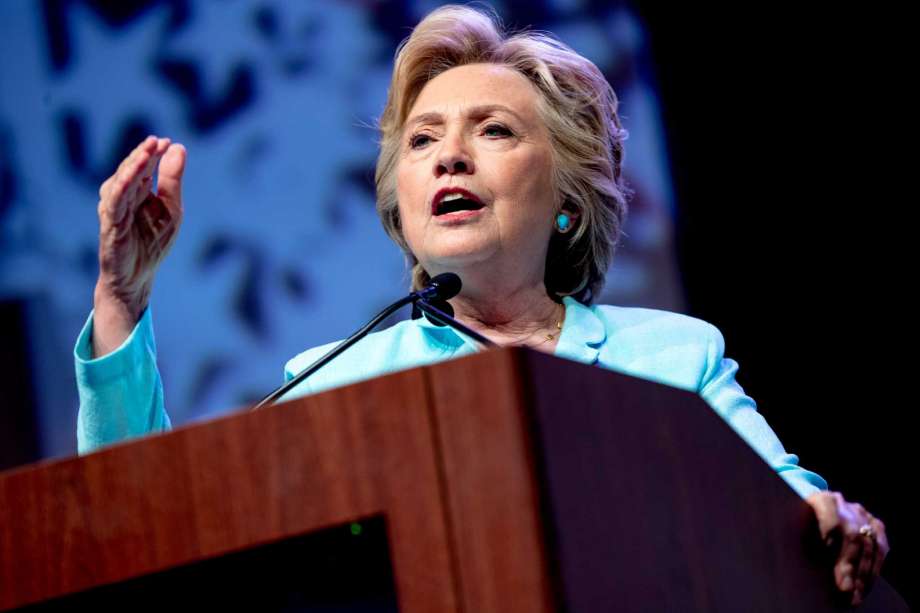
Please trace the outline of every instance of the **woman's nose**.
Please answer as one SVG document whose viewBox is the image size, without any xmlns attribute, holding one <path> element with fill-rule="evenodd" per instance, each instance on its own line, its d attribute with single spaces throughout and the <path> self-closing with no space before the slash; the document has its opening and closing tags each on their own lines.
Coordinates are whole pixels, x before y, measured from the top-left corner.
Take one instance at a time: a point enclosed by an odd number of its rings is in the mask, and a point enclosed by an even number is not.
<svg viewBox="0 0 920 613">
<path fill-rule="evenodd" d="M 472 160 L 461 137 L 455 136 L 445 138 L 442 142 L 442 146 L 436 159 L 435 176 L 439 177 L 445 174 L 470 174 L 474 172 L 474 165 Z"/>
</svg>

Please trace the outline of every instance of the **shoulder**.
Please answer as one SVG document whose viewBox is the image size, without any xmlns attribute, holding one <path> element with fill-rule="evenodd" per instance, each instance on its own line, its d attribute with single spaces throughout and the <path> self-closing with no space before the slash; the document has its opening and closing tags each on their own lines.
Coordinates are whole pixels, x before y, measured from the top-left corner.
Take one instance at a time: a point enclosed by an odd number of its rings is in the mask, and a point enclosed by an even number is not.
<svg viewBox="0 0 920 613">
<path fill-rule="evenodd" d="M 699 390 L 708 379 L 715 366 L 720 363 L 724 352 L 724 342 L 721 332 L 710 323 L 688 315 L 657 309 L 603 305 L 587 307 L 602 324 L 605 332 L 603 343 L 599 346 L 598 363 L 608 368 L 690 390 Z"/>
<path fill-rule="evenodd" d="M 356 382 L 384 374 L 430 363 L 449 358 L 456 350 L 455 346 L 440 342 L 441 332 L 424 333 L 422 327 L 412 320 L 404 320 L 385 329 L 368 335 L 346 350 L 290 393 L 290 397 L 316 392 Z M 290 359 L 285 366 L 285 379 L 289 381 L 343 341 L 336 341 L 309 349 Z"/>
<path fill-rule="evenodd" d="M 369 334 L 345 352 L 336 358 L 336 364 L 339 365 L 348 362 L 351 367 L 356 367 L 354 354 L 361 353 L 364 363 L 383 352 L 387 353 L 389 349 L 411 335 L 412 322 L 402 321 L 383 330 Z M 308 349 L 289 359 L 285 365 L 285 376 L 288 380 L 305 369 L 321 357 L 339 345 L 344 339 L 334 341 Z"/>
<path fill-rule="evenodd" d="M 656 309 L 607 305 L 595 305 L 588 308 L 603 322 L 608 338 L 625 338 L 642 339 L 651 344 L 660 344 L 672 347 L 676 345 L 707 345 L 714 342 L 723 343 L 721 333 L 714 325 L 701 319 L 679 313 Z"/>
</svg>

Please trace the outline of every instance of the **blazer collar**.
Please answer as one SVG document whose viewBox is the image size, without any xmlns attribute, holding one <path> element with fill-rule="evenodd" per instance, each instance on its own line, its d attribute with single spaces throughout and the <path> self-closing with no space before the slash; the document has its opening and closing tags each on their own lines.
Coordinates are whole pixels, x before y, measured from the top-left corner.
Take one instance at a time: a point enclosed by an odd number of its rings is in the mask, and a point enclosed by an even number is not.
<svg viewBox="0 0 920 613">
<path fill-rule="evenodd" d="M 449 326 L 439 326 L 431 322 L 424 316 L 411 321 L 421 328 L 427 340 L 441 346 L 444 349 L 456 349 L 464 345 L 467 341 L 467 337 L 459 333 Z M 471 346 L 475 346 L 475 342 L 470 341 Z"/>
<path fill-rule="evenodd" d="M 555 355 L 587 364 L 593 364 L 597 362 L 600 348 L 606 340 L 606 330 L 603 322 L 595 313 L 593 309 L 580 303 L 571 297 L 565 296 L 562 301 L 566 308 L 564 325 L 556 348 Z"/>
<path fill-rule="evenodd" d="M 604 324 L 591 308 L 582 304 L 570 297 L 562 297 L 565 308 L 565 318 L 563 327 L 554 355 L 587 364 L 593 364 L 597 362 L 600 347 L 606 340 L 606 330 Z M 458 348 L 468 342 L 475 347 L 474 343 L 451 328 L 436 326 L 423 317 L 413 321 L 421 327 L 429 338 L 439 344 L 449 347 Z"/>
</svg>

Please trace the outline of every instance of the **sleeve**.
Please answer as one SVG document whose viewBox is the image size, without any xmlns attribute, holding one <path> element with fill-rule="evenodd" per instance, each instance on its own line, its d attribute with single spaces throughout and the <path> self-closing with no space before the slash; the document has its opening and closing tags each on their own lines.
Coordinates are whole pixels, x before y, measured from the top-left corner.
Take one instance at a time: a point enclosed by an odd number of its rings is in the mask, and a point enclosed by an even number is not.
<svg viewBox="0 0 920 613">
<path fill-rule="evenodd" d="M 149 433 L 170 430 L 171 424 L 164 406 L 162 382 L 156 364 L 156 353 L 150 308 L 147 308 L 129 336 L 118 349 L 100 358 L 92 358 L 92 340 L 93 312 L 78 336 L 74 351 L 76 378 L 80 403 L 77 421 L 77 447 L 80 454 L 92 452 L 100 447 Z"/>
<path fill-rule="evenodd" d="M 735 361 L 724 357 L 724 338 L 718 329 L 710 325 L 711 337 L 709 341 L 706 370 L 701 381 L 699 393 L 760 456 L 771 465 L 790 486 L 803 498 L 829 487 L 821 476 L 798 466 L 799 459 L 796 455 L 787 453 L 779 439 L 758 411 L 754 400 L 747 396 L 735 379 L 738 365 Z"/>
</svg>

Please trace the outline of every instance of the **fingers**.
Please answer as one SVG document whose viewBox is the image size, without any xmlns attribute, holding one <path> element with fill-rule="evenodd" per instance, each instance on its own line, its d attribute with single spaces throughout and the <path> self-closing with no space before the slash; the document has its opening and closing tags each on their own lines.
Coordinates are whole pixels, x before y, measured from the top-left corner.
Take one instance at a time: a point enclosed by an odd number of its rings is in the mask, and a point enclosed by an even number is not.
<svg viewBox="0 0 920 613">
<path fill-rule="evenodd" d="M 889 551 L 889 546 L 884 523 L 880 520 L 873 517 L 870 524 L 874 531 L 876 536 L 876 543 L 875 554 L 872 567 L 872 575 L 873 579 L 879 576 L 883 562 Z"/>
<path fill-rule="evenodd" d="M 862 549 L 856 570 L 852 603 L 854 606 L 860 604 L 863 598 L 872 586 L 874 582 L 873 568 L 875 560 L 877 547 L 876 542 L 872 536 L 860 534 L 862 541 Z"/>
<path fill-rule="evenodd" d="M 846 592 L 854 591 L 856 575 L 855 571 L 859 564 L 863 547 L 863 537 L 849 524 L 843 531 L 843 541 L 840 554 L 834 568 L 835 581 L 839 590 Z"/>
<path fill-rule="evenodd" d="M 100 199 L 106 199 L 110 194 L 111 189 L 121 180 L 134 178 L 130 171 L 137 168 L 137 161 L 139 157 L 160 156 L 165 151 L 169 144 L 169 138 L 158 138 L 154 136 L 149 136 L 143 141 L 123 159 L 115 171 L 101 186 L 99 192 Z"/>
<path fill-rule="evenodd" d="M 142 156 L 149 156 L 154 149 L 157 141 L 156 137 L 150 136 L 143 141 L 123 159 L 114 173 L 102 185 L 99 190 L 100 200 L 100 217 L 102 217 L 103 209 L 107 208 L 111 209 L 117 204 L 125 189 L 133 178 L 138 166 L 138 158 Z M 118 217 L 117 210 L 108 211 Z"/>
<path fill-rule="evenodd" d="M 137 208 L 149 194 L 152 186 L 152 174 L 157 163 L 170 144 L 169 139 L 150 136 L 139 144 L 121 163 L 115 173 L 101 186 L 99 212 L 103 230 L 108 225 L 122 225 L 126 219 L 130 219 Z"/>
<path fill-rule="evenodd" d="M 136 164 L 141 167 L 139 171 L 135 171 L 131 176 L 130 183 L 126 189 L 123 197 L 132 212 L 148 197 L 153 185 L 152 175 L 155 168 L 170 142 L 168 138 L 157 139 L 157 144 L 152 152 L 142 152 L 136 160 Z"/>
<path fill-rule="evenodd" d="M 145 206 L 140 209 L 145 233 L 151 238 L 147 243 L 149 257 L 160 260 L 168 250 L 176 235 L 183 216 L 181 192 L 181 182 L 186 160 L 186 150 L 181 144 L 167 146 L 160 163 L 157 180 L 157 197 L 147 199 Z"/>
<path fill-rule="evenodd" d="M 153 184 L 152 174 L 157 164 L 170 145 L 170 139 L 166 138 L 159 138 L 153 152 L 149 156 L 147 163 L 145 164 L 142 172 L 136 181 L 136 187 L 137 191 L 132 198 L 136 201 L 140 202 L 144 200 L 152 188 Z"/>
<path fill-rule="evenodd" d="M 123 173 L 128 166 L 133 163 L 137 156 L 143 153 L 150 153 L 157 140 L 155 136 L 149 136 L 143 141 L 123 159 L 115 171 L 102 185 L 100 189 L 100 198 L 105 199 L 110 189 L 119 178 L 123 177 Z"/>
<path fill-rule="evenodd" d="M 158 196 L 163 199 L 171 214 L 178 216 L 182 214 L 181 183 L 187 156 L 186 148 L 180 144 L 169 145 L 165 151 L 160 164 L 157 179 L 157 186 Z"/>
<path fill-rule="evenodd" d="M 122 163 L 119 170 L 110 180 L 111 182 L 99 206 L 100 221 L 103 227 L 109 224 L 116 226 L 122 224 L 133 210 L 131 195 L 135 190 L 134 183 L 148 161 L 149 153 L 141 152 L 136 155 L 132 155 Z"/>
</svg>

